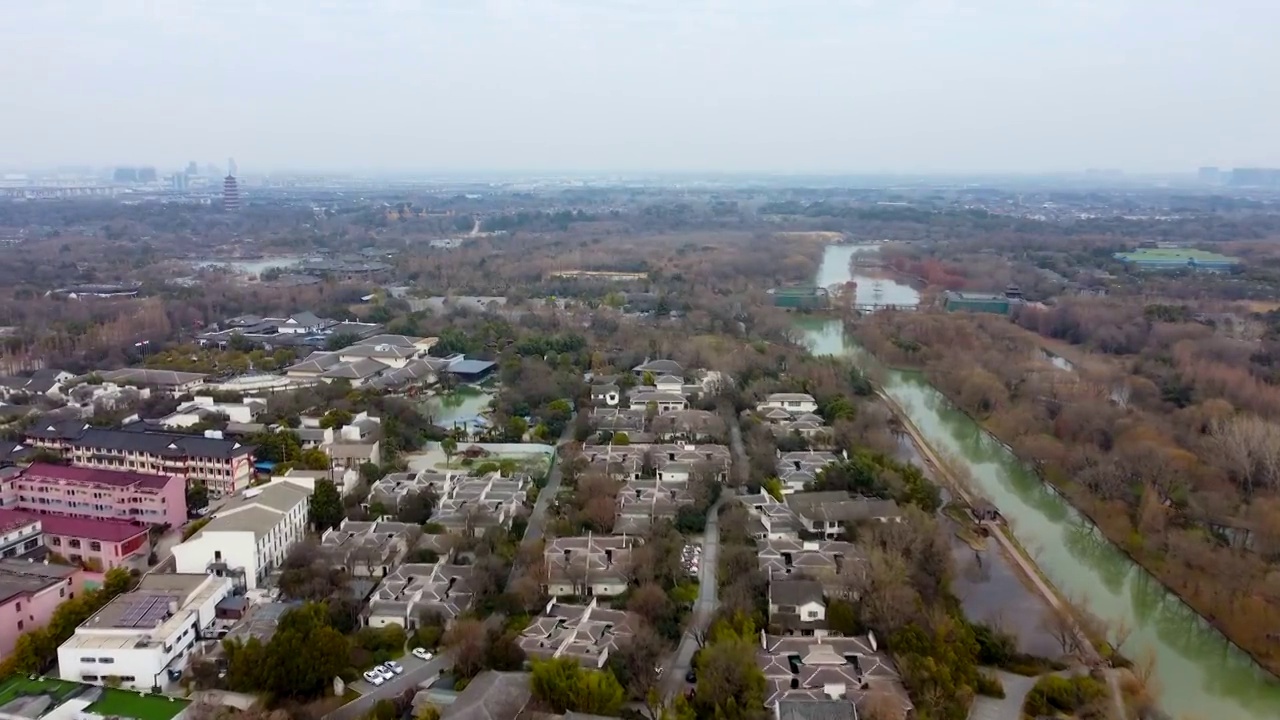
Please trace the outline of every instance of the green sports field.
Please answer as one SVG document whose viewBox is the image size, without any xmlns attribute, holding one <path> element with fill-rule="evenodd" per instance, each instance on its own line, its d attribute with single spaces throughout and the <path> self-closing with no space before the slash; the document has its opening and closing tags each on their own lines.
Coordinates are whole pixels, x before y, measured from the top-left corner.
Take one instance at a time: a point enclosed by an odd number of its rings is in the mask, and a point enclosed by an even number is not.
<svg viewBox="0 0 1280 720">
<path fill-rule="evenodd" d="M 1208 251 L 1192 248 L 1146 248 L 1124 253 L 1118 253 L 1117 257 L 1123 260 L 1133 262 L 1165 262 L 1180 261 L 1184 262 L 1192 258 L 1197 261 L 1220 262 L 1237 262 L 1236 258 L 1231 257 Z"/>
</svg>

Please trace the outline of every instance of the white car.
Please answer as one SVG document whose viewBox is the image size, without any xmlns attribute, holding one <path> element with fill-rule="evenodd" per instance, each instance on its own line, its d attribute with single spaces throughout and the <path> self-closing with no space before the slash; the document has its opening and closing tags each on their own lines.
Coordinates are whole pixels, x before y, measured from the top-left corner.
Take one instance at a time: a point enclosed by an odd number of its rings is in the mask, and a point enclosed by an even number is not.
<svg viewBox="0 0 1280 720">
<path fill-rule="evenodd" d="M 417 647 L 412 650 L 412 655 L 425 661 L 431 660 L 433 656 L 432 653 L 421 647 Z"/>
<path fill-rule="evenodd" d="M 364 672 L 363 676 L 366 681 L 375 686 L 379 686 L 384 683 L 386 678 L 375 668 Z"/>
<path fill-rule="evenodd" d="M 383 667 L 396 675 L 404 673 L 404 668 L 398 663 L 394 661 L 387 661 L 383 666 Z"/>
</svg>

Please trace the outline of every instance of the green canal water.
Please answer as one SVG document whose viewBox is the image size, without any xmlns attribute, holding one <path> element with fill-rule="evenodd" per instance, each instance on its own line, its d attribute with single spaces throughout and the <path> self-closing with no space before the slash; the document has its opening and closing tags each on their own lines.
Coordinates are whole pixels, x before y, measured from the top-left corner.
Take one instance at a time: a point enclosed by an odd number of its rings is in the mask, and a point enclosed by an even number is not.
<svg viewBox="0 0 1280 720">
<path fill-rule="evenodd" d="M 1106 539 L 1097 529 L 977 424 L 953 406 L 918 373 L 887 371 L 881 373 L 884 391 L 898 403 L 933 447 L 966 468 L 973 481 L 975 491 L 994 502 L 1008 520 L 1015 538 L 1031 552 L 1047 577 L 1068 597 L 1085 599 L 1091 610 L 1107 620 L 1123 619 L 1133 631 L 1123 649 L 1127 656 L 1137 658 L 1153 652 L 1157 661 L 1155 672 L 1162 708 L 1176 718 L 1184 716 L 1214 720 L 1275 720 L 1280 717 L 1280 682 L 1260 667 Z M 862 366 L 876 362 L 845 336 L 842 321 L 801 316 L 796 323 L 812 353 L 845 357 Z M 828 248 L 818 278 L 837 283 L 849 277 L 849 246 Z"/>
</svg>

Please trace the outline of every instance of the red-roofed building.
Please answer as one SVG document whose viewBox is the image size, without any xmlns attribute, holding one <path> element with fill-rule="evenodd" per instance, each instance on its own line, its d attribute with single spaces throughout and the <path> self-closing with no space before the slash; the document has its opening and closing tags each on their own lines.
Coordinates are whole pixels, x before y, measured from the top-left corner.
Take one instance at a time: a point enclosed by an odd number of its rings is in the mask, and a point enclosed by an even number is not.
<svg viewBox="0 0 1280 720">
<path fill-rule="evenodd" d="M 12 558 L 37 550 L 42 546 L 73 563 L 83 565 L 102 572 L 121 566 L 128 568 L 145 568 L 151 551 L 148 526 L 123 521 L 86 519 L 37 514 L 18 510 L 0 509 L 0 538 L 4 539 L 3 558 Z"/>
<path fill-rule="evenodd" d="M 186 521 L 187 510 L 184 478 L 178 475 L 159 475 L 39 463 L 35 463 L 18 474 L 4 479 L 0 489 L 0 503 L 3 507 L 29 511 L 40 514 L 72 518 L 125 521 L 145 525 L 169 525 L 176 528 Z"/>
</svg>

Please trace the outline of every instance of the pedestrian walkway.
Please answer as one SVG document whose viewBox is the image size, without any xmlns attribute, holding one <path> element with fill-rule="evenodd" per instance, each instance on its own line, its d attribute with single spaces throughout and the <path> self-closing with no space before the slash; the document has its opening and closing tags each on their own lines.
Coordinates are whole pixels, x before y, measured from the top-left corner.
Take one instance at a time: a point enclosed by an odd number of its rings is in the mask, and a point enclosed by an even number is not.
<svg viewBox="0 0 1280 720">
<path fill-rule="evenodd" d="M 1023 705 L 1027 696 L 1037 681 L 1037 677 L 1027 677 L 997 670 L 984 669 L 999 679 L 1003 686 L 1005 694 L 1005 698 L 975 697 L 968 720 L 1021 720 Z"/>
</svg>

